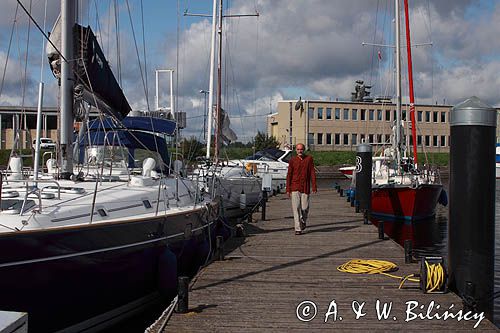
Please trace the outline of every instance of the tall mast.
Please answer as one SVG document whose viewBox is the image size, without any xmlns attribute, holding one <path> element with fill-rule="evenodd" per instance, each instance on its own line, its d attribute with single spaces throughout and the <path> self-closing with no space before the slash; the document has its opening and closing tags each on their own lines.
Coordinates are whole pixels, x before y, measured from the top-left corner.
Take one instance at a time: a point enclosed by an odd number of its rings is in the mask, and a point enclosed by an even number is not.
<svg viewBox="0 0 500 333">
<path fill-rule="evenodd" d="M 213 0 L 212 26 L 211 43 L 210 66 L 209 92 L 209 97 L 207 117 L 208 117 L 207 134 L 206 159 L 210 158 L 211 137 L 212 131 L 213 106 L 213 90 L 214 74 L 215 52 L 215 37 L 216 33 L 217 11 L 217 0 Z"/>
<path fill-rule="evenodd" d="M 396 38 L 395 42 L 396 60 L 396 140 L 396 144 L 397 166 L 399 167 L 401 164 L 401 64 L 400 55 L 401 51 L 400 46 L 400 0 L 395 0 L 395 22 Z"/>
<path fill-rule="evenodd" d="M 73 174 L 73 151 L 72 147 L 73 143 L 73 85 L 74 79 L 72 62 L 74 58 L 73 45 L 73 30 L 75 23 L 74 0 L 61 0 L 61 50 L 63 57 L 61 57 L 61 70 L 60 89 L 61 93 L 60 140 L 61 162 L 61 177 L 67 179 Z"/>
<path fill-rule="evenodd" d="M 415 116 L 414 93 L 413 79 L 412 62 L 411 45 L 410 30 L 409 19 L 408 0 L 404 0 L 405 19 L 406 33 L 407 54 L 408 60 L 408 71 L 409 87 L 410 109 L 410 116 L 412 127 L 413 146 L 413 150 L 414 164 L 416 169 L 418 162 L 417 148 L 416 125 Z"/>
<path fill-rule="evenodd" d="M 219 150 L 220 144 L 220 130 L 221 121 L 220 123 L 221 111 L 221 91 L 222 69 L 222 29 L 223 17 L 222 13 L 223 9 L 223 0 L 219 0 L 219 27 L 218 31 L 219 37 L 218 60 L 217 75 L 217 100 L 216 104 L 215 129 L 215 144 L 214 159 L 217 164 L 218 161 Z"/>
</svg>

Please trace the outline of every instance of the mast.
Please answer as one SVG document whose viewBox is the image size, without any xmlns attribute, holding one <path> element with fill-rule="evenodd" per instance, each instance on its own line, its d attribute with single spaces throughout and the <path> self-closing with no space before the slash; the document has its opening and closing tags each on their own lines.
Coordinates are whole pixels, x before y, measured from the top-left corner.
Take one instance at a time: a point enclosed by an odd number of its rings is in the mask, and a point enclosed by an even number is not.
<svg viewBox="0 0 500 333">
<path fill-rule="evenodd" d="M 217 75 L 217 100 L 216 104 L 215 127 L 215 145 L 214 158 L 216 164 L 218 160 L 220 142 L 220 129 L 221 121 L 220 123 L 221 109 L 221 94 L 222 66 L 222 29 L 223 17 L 222 12 L 223 8 L 223 0 L 219 0 L 219 27 L 218 31 L 219 37 L 218 60 Z"/>
<path fill-rule="evenodd" d="M 74 0 L 61 0 L 61 50 L 63 57 L 61 57 L 61 68 L 60 89 L 61 93 L 60 140 L 61 164 L 61 173 L 60 178 L 69 179 L 73 173 L 73 151 L 72 147 L 73 143 L 73 82 L 74 84 L 73 66 L 70 62 L 74 60 L 73 43 L 73 30 L 75 23 Z"/>
<path fill-rule="evenodd" d="M 406 33 L 407 54 L 408 60 L 408 71 L 409 87 L 410 109 L 410 117 L 412 126 L 413 148 L 414 164 L 416 169 L 418 162 L 417 147 L 416 126 L 415 115 L 414 94 L 413 77 L 412 64 L 411 45 L 410 30 L 409 19 L 408 0 L 404 0 L 405 19 Z"/>
<path fill-rule="evenodd" d="M 214 78 L 215 46 L 215 39 L 217 16 L 217 0 L 213 0 L 212 26 L 211 43 L 210 66 L 209 92 L 209 97 L 207 117 L 208 117 L 207 134 L 206 159 L 210 158 L 211 135 L 212 131 L 213 105 L 213 90 L 214 92 L 213 85 Z"/>
<path fill-rule="evenodd" d="M 400 46 L 400 0 L 395 0 L 395 22 L 396 38 L 395 42 L 396 60 L 396 134 L 396 140 L 395 140 L 397 160 L 397 166 L 399 167 L 401 164 L 401 64 L 400 55 L 401 51 Z"/>
</svg>

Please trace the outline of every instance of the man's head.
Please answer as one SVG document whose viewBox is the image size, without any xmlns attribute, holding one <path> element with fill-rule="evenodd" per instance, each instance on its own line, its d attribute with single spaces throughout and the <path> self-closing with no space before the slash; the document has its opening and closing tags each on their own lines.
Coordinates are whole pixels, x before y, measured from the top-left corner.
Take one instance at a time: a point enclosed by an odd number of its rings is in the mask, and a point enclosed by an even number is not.
<svg viewBox="0 0 500 333">
<path fill-rule="evenodd" d="M 305 147 L 304 144 L 300 143 L 299 142 L 296 146 L 296 149 L 297 155 L 301 157 L 304 156 Z"/>
</svg>

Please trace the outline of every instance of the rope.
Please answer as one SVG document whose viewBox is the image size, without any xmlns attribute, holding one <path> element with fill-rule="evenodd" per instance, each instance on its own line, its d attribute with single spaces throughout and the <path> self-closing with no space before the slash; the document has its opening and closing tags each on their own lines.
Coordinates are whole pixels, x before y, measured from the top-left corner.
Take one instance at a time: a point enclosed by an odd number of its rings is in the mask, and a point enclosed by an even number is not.
<svg viewBox="0 0 500 333">
<path fill-rule="evenodd" d="M 399 276 L 389 273 L 395 271 L 398 269 L 397 265 L 389 261 L 377 260 L 353 259 L 337 267 L 337 271 L 354 274 L 381 274 L 393 278 L 401 280 L 398 289 L 402 289 L 405 282 L 409 281 L 418 283 L 420 280 L 416 274 L 411 274 L 404 276 Z M 445 273 L 444 268 L 441 263 L 434 264 L 430 264 L 425 260 L 426 270 L 426 274 L 427 280 L 425 284 L 425 291 L 428 292 L 439 291 L 444 286 L 445 280 Z"/>
</svg>

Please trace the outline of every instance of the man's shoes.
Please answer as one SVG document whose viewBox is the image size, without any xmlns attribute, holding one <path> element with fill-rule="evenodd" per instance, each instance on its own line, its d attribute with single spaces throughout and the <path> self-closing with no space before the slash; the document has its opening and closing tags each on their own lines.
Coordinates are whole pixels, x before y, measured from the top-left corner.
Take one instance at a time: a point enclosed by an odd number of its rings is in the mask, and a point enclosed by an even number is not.
<svg viewBox="0 0 500 333">
<path fill-rule="evenodd" d="M 295 235 L 302 235 L 302 231 L 295 231 Z"/>
<path fill-rule="evenodd" d="M 300 224 L 301 230 L 305 230 L 306 229 L 306 225 L 305 221 L 301 220 Z"/>
</svg>

